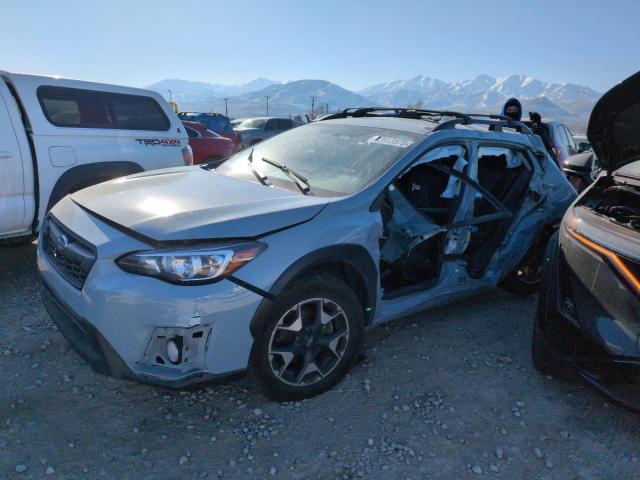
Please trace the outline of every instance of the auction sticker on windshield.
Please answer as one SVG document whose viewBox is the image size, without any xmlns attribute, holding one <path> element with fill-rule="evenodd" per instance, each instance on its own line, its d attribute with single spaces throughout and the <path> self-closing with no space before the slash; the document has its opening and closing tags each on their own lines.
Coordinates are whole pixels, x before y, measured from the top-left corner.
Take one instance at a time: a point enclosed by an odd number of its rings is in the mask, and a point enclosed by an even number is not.
<svg viewBox="0 0 640 480">
<path fill-rule="evenodd" d="M 411 140 L 394 137 L 389 137 L 377 135 L 370 138 L 367 141 L 368 144 L 377 144 L 395 146 L 401 148 L 406 148 L 415 142 Z"/>
</svg>

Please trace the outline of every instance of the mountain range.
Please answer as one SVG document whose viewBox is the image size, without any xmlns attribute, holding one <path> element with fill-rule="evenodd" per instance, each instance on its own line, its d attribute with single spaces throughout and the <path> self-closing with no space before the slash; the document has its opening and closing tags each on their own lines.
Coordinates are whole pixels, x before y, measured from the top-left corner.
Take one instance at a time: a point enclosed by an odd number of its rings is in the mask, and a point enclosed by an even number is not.
<svg viewBox="0 0 640 480">
<path fill-rule="evenodd" d="M 601 94 L 586 86 L 568 83 L 546 82 L 529 76 L 513 75 L 497 78 L 487 75 L 479 75 L 470 80 L 449 82 L 423 75 L 412 78 L 377 84 L 355 92 L 325 80 L 299 80 L 282 82 L 259 78 L 241 84 L 225 85 L 176 79 L 166 79 L 146 87 L 157 91 L 169 99 L 169 91 L 181 110 L 225 112 L 226 97 L 229 117 L 262 116 L 266 114 L 267 96 L 269 104 L 269 115 L 309 114 L 313 98 L 315 113 L 338 110 L 356 106 L 394 106 L 398 107 L 419 106 L 423 108 L 444 109 L 478 113 L 499 112 L 502 104 L 511 96 L 521 100 L 525 114 L 529 111 L 538 111 L 544 118 L 561 120 L 582 131 L 593 106 Z"/>
</svg>

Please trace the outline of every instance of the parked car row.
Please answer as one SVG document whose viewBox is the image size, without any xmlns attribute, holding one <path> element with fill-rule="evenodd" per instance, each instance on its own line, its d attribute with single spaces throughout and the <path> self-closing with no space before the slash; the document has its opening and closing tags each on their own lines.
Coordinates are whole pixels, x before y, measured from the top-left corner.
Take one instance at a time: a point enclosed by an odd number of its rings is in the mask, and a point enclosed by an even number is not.
<svg viewBox="0 0 640 480">
<path fill-rule="evenodd" d="M 182 122 L 189 137 L 189 143 L 193 152 L 193 163 L 198 164 L 209 163 L 218 165 L 236 151 L 233 141 L 209 130 L 203 123 L 184 121 Z"/>
<path fill-rule="evenodd" d="M 200 122 L 211 132 L 233 140 L 234 151 L 243 149 L 258 143 L 297 126 L 308 122 L 308 117 L 306 119 L 299 115 L 293 118 L 283 117 L 256 117 L 235 119 L 231 122 L 226 116 L 216 113 L 179 113 L 178 116 L 184 121 Z M 194 156 L 203 158 L 206 154 Z M 192 148 L 197 142 L 192 142 Z"/>
<path fill-rule="evenodd" d="M 226 138 L 233 142 L 234 149 L 238 149 L 240 140 L 240 138 L 234 130 L 229 119 L 225 116 L 221 114 L 215 113 L 182 112 L 177 114 L 181 121 L 197 122 L 203 124 L 210 131 Z"/>
</svg>

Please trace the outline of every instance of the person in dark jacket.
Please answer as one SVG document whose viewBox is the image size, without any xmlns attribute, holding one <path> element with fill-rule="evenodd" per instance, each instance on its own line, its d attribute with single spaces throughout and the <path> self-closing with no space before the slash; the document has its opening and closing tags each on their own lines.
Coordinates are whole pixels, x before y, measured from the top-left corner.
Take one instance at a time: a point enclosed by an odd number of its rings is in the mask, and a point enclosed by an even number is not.
<svg viewBox="0 0 640 480">
<path fill-rule="evenodd" d="M 505 103 L 502 110 L 501 115 L 506 116 L 516 121 L 521 121 L 522 115 L 522 107 L 520 102 L 515 98 L 509 98 Z"/>
</svg>

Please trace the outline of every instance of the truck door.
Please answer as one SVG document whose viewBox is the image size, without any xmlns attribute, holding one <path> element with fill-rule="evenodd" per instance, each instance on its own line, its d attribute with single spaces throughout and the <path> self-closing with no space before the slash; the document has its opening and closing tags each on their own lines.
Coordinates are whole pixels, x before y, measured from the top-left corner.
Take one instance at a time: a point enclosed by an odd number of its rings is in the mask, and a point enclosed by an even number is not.
<svg viewBox="0 0 640 480">
<path fill-rule="evenodd" d="M 9 113 L 11 108 L 15 106 L 14 100 L 2 80 L 0 78 L 0 238 L 22 233 L 27 230 L 31 219 L 25 219 L 26 212 L 23 161 L 17 134 L 14 128 L 23 128 L 22 122 L 14 126 Z"/>
</svg>

